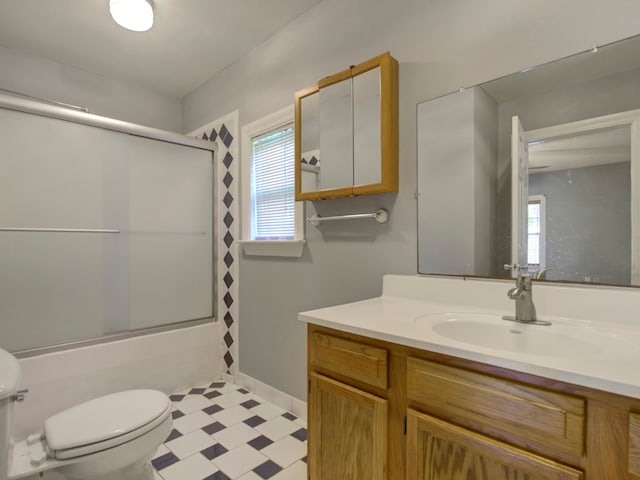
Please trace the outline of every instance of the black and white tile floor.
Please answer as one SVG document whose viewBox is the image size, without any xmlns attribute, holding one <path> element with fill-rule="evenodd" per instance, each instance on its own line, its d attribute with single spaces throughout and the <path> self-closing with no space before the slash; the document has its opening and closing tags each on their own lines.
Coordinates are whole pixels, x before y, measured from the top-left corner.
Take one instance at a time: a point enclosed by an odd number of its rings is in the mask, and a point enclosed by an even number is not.
<svg viewBox="0 0 640 480">
<path fill-rule="evenodd" d="M 237 385 L 220 381 L 172 395 L 173 407 L 173 430 L 165 442 L 158 450 L 152 462 L 157 480 L 306 480 L 307 431 L 305 421 L 267 402 Z"/>
</svg>

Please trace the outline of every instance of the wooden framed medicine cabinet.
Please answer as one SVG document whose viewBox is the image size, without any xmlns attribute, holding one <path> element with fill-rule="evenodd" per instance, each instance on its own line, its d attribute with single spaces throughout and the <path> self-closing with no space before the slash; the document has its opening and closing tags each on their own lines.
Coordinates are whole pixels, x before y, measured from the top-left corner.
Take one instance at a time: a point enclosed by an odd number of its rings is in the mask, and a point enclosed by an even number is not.
<svg viewBox="0 0 640 480">
<path fill-rule="evenodd" d="M 344 197 L 398 191 L 398 62 L 387 52 L 379 56 L 323 79 L 313 86 L 297 92 L 295 96 L 295 175 L 296 201 Z"/>
</svg>

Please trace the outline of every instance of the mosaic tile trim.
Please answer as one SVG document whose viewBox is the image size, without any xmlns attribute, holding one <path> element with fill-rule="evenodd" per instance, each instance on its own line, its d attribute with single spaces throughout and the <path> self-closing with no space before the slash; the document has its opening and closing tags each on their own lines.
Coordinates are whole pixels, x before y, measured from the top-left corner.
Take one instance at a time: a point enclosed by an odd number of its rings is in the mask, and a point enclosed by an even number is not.
<svg viewBox="0 0 640 480">
<path fill-rule="evenodd" d="M 265 480 L 306 479 L 307 443 L 306 422 L 291 413 L 273 405 L 235 384 L 223 382 L 214 382 L 198 388 L 193 388 L 171 396 L 172 403 L 173 430 L 152 460 L 156 480 Z"/>
<path fill-rule="evenodd" d="M 218 148 L 214 170 L 214 221 L 216 236 L 216 267 L 217 319 L 223 321 L 221 348 L 226 373 L 233 375 L 237 372 L 238 350 L 237 346 L 238 330 L 238 243 L 240 223 L 239 200 L 239 139 L 238 112 L 236 111 L 210 123 L 194 131 L 190 135 L 217 143 Z"/>
<path fill-rule="evenodd" d="M 303 152 L 301 155 L 301 163 L 319 167 L 320 165 L 320 150 L 310 150 L 312 151 Z"/>
</svg>

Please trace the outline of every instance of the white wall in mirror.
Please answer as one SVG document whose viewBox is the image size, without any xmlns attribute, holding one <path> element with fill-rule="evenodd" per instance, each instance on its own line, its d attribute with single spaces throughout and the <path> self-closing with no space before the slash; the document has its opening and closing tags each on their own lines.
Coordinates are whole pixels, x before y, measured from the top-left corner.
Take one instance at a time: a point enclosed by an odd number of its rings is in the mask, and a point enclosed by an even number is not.
<svg viewBox="0 0 640 480">
<path fill-rule="evenodd" d="M 420 191 L 418 234 L 421 240 L 419 253 L 420 265 L 429 265 L 429 273 L 447 274 L 455 271 L 461 274 L 491 275 L 494 250 L 494 231 L 495 185 L 497 169 L 497 109 L 495 104 L 481 88 L 471 88 L 453 96 L 442 97 L 418 105 L 418 122 L 420 129 L 418 140 L 418 171 Z"/>
</svg>

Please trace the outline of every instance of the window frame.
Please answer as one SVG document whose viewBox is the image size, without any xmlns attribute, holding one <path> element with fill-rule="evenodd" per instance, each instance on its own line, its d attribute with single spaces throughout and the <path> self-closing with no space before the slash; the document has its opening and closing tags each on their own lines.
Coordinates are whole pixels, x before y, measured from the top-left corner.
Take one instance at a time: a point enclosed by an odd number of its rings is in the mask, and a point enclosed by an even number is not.
<svg viewBox="0 0 640 480">
<path fill-rule="evenodd" d="M 530 264 L 527 257 L 527 263 L 528 267 L 535 267 L 539 269 L 544 269 L 546 264 L 545 244 L 546 244 L 546 195 L 528 195 L 527 207 L 530 204 L 540 204 L 540 228 L 538 238 L 538 250 L 539 264 Z M 527 233 L 527 246 L 529 239 L 529 233 Z"/>
<path fill-rule="evenodd" d="M 252 225 L 253 219 L 251 191 L 252 141 L 255 137 L 290 125 L 294 127 L 294 112 L 293 105 L 291 105 L 243 126 L 241 130 L 241 177 L 242 239 L 239 243 L 243 247 L 245 255 L 296 257 L 301 257 L 306 243 L 304 236 L 304 203 L 294 201 L 294 220 L 295 232 L 294 239 L 260 240 L 252 240 Z M 295 192 L 295 183 L 293 187 Z"/>
</svg>

